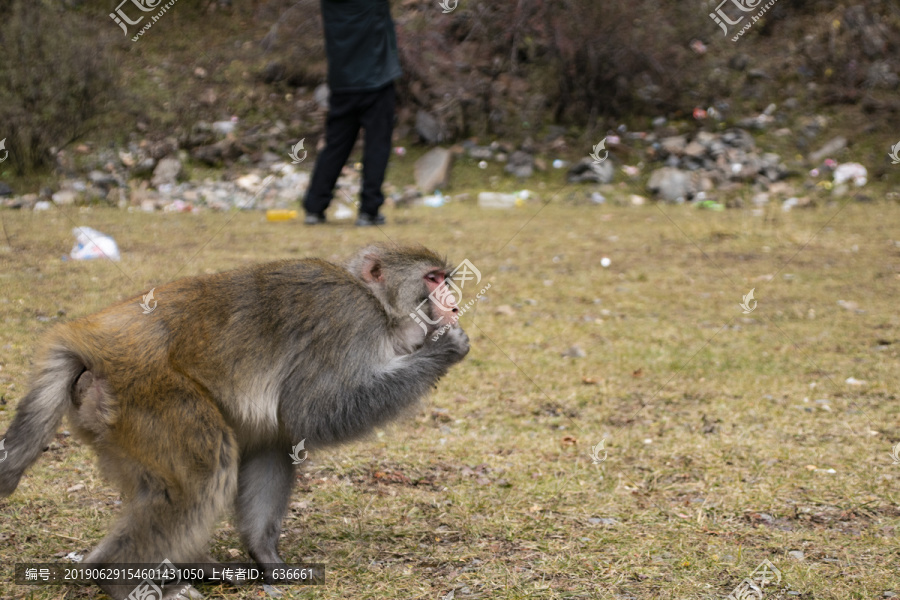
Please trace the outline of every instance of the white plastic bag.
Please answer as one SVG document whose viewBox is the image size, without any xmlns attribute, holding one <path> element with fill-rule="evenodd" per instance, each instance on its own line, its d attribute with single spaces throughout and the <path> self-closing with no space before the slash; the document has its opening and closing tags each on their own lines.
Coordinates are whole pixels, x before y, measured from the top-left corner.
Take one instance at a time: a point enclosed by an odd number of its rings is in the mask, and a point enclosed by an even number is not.
<svg viewBox="0 0 900 600">
<path fill-rule="evenodd" d="M 856 187 L 861 187 L 867 184 L 867 171 L 866 167 L 858 163 L 842 163 L 834 170 L 834 184 L 838 185 L 852 180 Z"/>
<path fill-rule="evenodd" d="M 75 260 L 84 260 L 107 257 L 112 260 L 116 261 L 120 260 L 120 254 L 116 243 L 113 238 L 94 229 L 82 226 L 73 228 L 72 232 L 76 238 L 76 242 L 70 254 L 71 258 Z"/>
</svg>

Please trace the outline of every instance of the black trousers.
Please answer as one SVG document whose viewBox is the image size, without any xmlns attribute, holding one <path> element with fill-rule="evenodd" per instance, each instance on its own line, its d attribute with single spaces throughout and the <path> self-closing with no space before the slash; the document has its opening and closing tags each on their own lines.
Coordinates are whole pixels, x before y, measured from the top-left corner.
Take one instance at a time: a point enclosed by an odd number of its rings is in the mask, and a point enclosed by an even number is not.
<svg viewBox="0 0 900 600">
<path fill-rule="evenodd" d="M 360 213 L 376 216 L 384 200 L 382 186 L 390 154 L 394 121 L 395 91 L 393 82 L 379 90 L 360 92 L 333 92 L 330 97 L 326 126 L 326 145 L 317 158 L 310 184 L 303 206 L 307 214 L 322 214 L 329 206 L 338 177 L 352 150 L 361 126 L 365 131 Z"/>
</svg>

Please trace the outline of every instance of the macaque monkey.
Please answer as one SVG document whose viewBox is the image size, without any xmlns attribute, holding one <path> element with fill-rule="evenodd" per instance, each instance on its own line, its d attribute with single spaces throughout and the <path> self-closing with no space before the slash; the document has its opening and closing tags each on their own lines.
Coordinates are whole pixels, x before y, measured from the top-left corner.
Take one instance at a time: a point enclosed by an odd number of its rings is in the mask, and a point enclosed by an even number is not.
<svg viewBox="0 0 900 600">
<path fill-rule="evenodd" d="M 401 414 L 424 396 L 469 350 L 468 337 L 458 325 L 433 340 L 431 333 L 452 320 L 457 308 L 454 299 L 424 304 L 429 313 L 427 332 L 409 315 L 445 281 L 450 269 L 445 260 L 423 247 L 372 246 L 364 249 L 344 267 L 317 259 L 272 262 L 218 274 L 183 279 L 155 288 L 156 307 L 147 314 L 138 297 L 55 328 L 38 356 L 29 392 L 22 399 L 4 442 L 9 457 L 0 464 L 0 498 L 11 495 L 24 472 L 44 450 L 67 412 L 72 430 L 96 449 L 100 471 L 122 492 L 124 504 L 115 526 L 83 562 L 96 564 L 208 562 L 206 551 L 210 531 L 222 514 L 234 506 L 237 528 L 250 557 L 259 564 L 283 564 L 276 547 L 296 471 L 290 456 L 292 445 L 306 439 L 306 447 L 317 449 L 357 438 Z M 126 597 L 135 585 L 106 584 L 101 587 L 116 600 Z"/>
</svg>

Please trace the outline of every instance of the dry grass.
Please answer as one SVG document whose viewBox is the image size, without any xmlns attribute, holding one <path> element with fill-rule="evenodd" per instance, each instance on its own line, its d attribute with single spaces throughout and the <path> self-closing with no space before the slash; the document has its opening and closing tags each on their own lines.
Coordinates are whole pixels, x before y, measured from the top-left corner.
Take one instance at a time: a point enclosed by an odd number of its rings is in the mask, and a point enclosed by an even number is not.
<svg viewBox="0 0 900 600">
<path fill-rule="evenodd" d="M 470 258 L 492 285 L 489 296 L 463 319 L 474 346 L 469 358 L 451 373 L 415 417 L 363 441 L 326 453 L 313 448 L 298 481 L 280 548 L 286 560 L 326 563 L 328 584 L 315 589 L 287 588 L 285 598 L 438 599 L 455 589 L 455 598 L 716 598 L 726 595 L 766 557 L 780 569 L 792 596 L 767 591 L 766 598 L 877 598 L 900 587 L 897 580 L 900 469 L 888 454 L 900 438 L 897 359 L 900 336 L 895 308 L 900 269 L 900 208 L 894 205 L 833 205 L 759 218 L 744 210 L 710 214 L 685 207 L 570 207 L 553 203 L 494 213 L 463 205 L 391 211 L 383 232 L 338 225 L 310 229 L 294 224 L 269 224 L 255 214 L 146 215 L 94 209 L 60 213 L 2 213 L 8 250 L 0 254 L 0 394 L 0 430 L 5 429 L 24 390 L 35 341 L 59 314 L 75 318 L 178 276 L 214 271 L 271 259 L 314 256 L 341 259 L 368 241 L 422 242 L 457 259 Z M 102 598 L 97 588 L 27 588 L 10 585 L 13 562 L 50 560 L 95 546 L 116 511 L 117 494 L 99 479 L 89 450 L 61 434 L 11 498 L 0 502 L 0 598 Z M 116 236 L 124 252 L 121 264 L 63 262 L 73 224 L 87 224 Z M 229 561 L 228 549 L 241 548 L 235 530 L 224 522 L 214 534 L 213 555 Z M 203 588 L 210 598 L 257 598 L 261 587 L 237 590 Z M 737 304 L 752 287 L 760 304 L 747 316 Z M 605 439 L 608 460 L 593 465 L 589 447 Z M 561 355 L 577 344 L 585 356 L 574 358 Z M 848 376 L 868 382 L 858 387 L 844 383 Z M 598 264 L 603 255 L 613 260 L 606 270 Z"/>
</svg>

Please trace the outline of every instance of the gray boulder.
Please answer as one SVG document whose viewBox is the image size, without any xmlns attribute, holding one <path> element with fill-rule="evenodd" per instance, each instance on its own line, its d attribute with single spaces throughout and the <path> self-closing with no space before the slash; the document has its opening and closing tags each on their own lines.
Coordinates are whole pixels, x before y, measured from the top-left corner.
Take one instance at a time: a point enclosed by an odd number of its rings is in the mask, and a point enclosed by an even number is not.
<svg viewBox="0 0 900 600">
<path fill-rule="evenodd" d="M 649 179 L 647 186 L 649 190 L 664 200 L 670 202 L 684 202 L 692 195 L 691 174 L 682 170 L 670 167 L 663 167 L 652 172 Z"/>
<path fill-rule="evenodd" d="M 166 184 L 170 184 L 174 185 L 182 172 L 182 165 L 181 161 L 175 158 L 169 157 L 159 161 L 154 170 L 151 182 L 154 188 L 158 188 L 162 185 Z"/>
<path fill-rule="evenodd" d="M 416 163 L 414 169 L 414 175 L 417 187 L 425 194 L 429 194 L 439 187 L 445 185 L 449 178 L 449 174 L 453 156 L 449 150 L 442 148 L 434 148 L 419 159 Z"/>
</svg>

